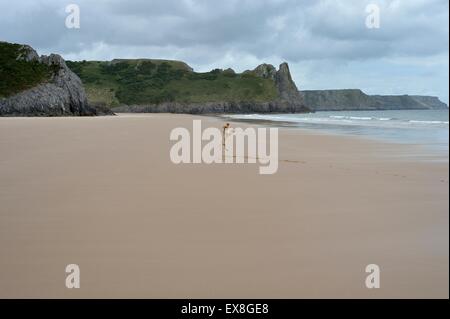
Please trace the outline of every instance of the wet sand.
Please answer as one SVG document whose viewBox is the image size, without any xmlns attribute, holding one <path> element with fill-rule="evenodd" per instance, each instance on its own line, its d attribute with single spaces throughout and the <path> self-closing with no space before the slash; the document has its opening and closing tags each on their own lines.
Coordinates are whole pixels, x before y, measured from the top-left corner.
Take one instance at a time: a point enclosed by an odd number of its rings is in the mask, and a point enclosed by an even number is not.
<svg viewBox="0 0 450 319">
<path fill-rule="evenodd" d="M 192 128 L 192 118 L 203 119 L 203 126 L 221 126 L 223 122 L 212 118 L 181 115 L 154 114 L 91 118 L 0 118 L 0 298 L 380 298 L 449 298 L 449 237 L 448 160 L 433 162 L 416 160 L 407 154 L 418 152 L 408 147 L 292 129 L 280 129 L 280 165 L 276 175 L 259 175 L 257 164 L 233 165 L 216 164 L 174 165 L 169 158 L 169 132 L 176 127 Z M 65 286 L 65 266 L 74 263 L 81 267 L 81 288 L 69 290 Z M 381 267 L 381 289 L 365 288 L 365 266 L 374 263 Z"/>
</svg>

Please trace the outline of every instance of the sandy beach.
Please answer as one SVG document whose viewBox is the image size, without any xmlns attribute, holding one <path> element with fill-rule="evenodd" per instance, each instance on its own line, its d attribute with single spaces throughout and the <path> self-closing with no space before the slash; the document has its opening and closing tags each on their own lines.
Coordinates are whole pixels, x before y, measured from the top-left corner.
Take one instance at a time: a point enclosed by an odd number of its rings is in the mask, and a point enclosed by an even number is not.
<svg viewBox="0 0 450 319">
<path fill-rule="evenodd" d="M 281 129 L 279 137 L 279 169 L 275 175 L 258 175 L 258 165 L 193 164 L 175 165 L 170 160 L 170 131 L 176 127 L 192 128 L 192 119 L 201 119 L 204 126 L 222 127 L 223 121 L 214 118 L 183 115 L 150 114 L 84 118 L 0 118 L 0 298 L 449 298 L 449 208 L 448 157 L 440 161 L 423 161 L 407 155 L 420 152 L 412 147 L 317 133 L 298 129 Z M 81 268 L 81 288 L 68 290 L 65 285 L 65 266 L 74 263 Z M 381 289 L 366 289 L 365 266 L 374 263 L 381 268 Z M 248 125 L 234 122 L 234 126 Z"/>
</svg>

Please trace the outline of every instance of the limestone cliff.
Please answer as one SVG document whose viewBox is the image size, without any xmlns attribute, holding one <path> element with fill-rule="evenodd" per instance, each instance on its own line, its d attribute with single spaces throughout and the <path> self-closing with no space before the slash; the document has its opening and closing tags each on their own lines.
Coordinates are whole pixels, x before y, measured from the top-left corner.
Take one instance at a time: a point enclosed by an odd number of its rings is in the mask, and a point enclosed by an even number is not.
<svg viewBox="0 0 450 319">
<path fill-rule="evenodd" d="M 368 95 L 358 89 L 345 89 L 343 90 L 309 90 L 300 92 L 303 96 L 305 103 L 315 111 L 373 110 L 393 110 L 416 109 L 448 109 L 447 105 L 441 101 L 436 97 L 427 96 L 393 95 L 386 96 L 382 95 Z"/>
<path fill-rule="evenodd" d="M 50 67 L 51 71 L 51 75 L 41 83 L 39 83 L 35 86 L 8 96 L 0 98 L 0 116 L 82 116 L 97 115 L 105 113 L 112 113 L 108 110 L 102 111 L 89 105 L 87 99 L 83 85 L 79 77 L 69 69 L 61 56 L 54 54 L 47 56 L 39 56 L 36 51 L 29 46 L 21 46 L 17 51 L 19 53 L 15 59 L 20 62 L 26 62 L 21 64 L 22 68 L 27 68 L 29 63 L 30 72 L 33 72 L 33 67 L 42 65 Z M 7 84 L 10 79 L 6 78 L 0 80 Z M 1 77 L 6 77 L 3 73 Z"/>
</svg>

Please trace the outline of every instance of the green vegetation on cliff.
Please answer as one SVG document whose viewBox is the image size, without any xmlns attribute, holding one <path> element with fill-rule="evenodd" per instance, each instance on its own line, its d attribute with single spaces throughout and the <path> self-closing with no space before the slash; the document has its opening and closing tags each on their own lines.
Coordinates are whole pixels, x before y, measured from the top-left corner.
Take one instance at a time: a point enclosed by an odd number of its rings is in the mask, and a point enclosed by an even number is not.
<svg viewBox="0 0 450 319">
<path fill-rule="evenodd" d="M 28 55 L 27 48 L 22 45 L 3 42 L 0 42 L 0 97 L 7 97 L 33 87 L 46 81 L 50 80 L 55 71 L 54 67 L 41 63 L 36 60 L 28 61 L 25 57 Z"/>
<path fill-rule="evenodd" d="M 141 60 L 114 60 L 110 62 L 89 61 L 73 62 L 68 61 L 67 65 L 82 79 L 90 102 L 104 104 L 112 107 L 122 104 L 132 105 L 155 104 L 166 102 L 192 103 L 246 101 L 251 102 L 263 102 L 276 100 L 278 96 L 276 84 L 272 79 L 260 77 L 253 72 L 246 72 L 242 74 L 236 74 L 230 69 L 225 71 L 217 69 L 206 73 L 193 72 L 191 68 L 182 62 L 176 61 L 139 59 Z"/>
</svg>

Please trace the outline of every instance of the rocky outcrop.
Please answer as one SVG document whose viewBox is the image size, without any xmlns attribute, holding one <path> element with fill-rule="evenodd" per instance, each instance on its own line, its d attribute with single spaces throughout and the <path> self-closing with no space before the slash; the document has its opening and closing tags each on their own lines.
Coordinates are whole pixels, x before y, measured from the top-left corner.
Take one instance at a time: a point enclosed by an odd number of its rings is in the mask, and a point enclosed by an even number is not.
<svg viewBox="0 0 450 319">
<path fill-rule="evenodd" d="M 299 105 L 300 107 L 304 107 L 303 98 L 293 80 L 287 63 L 282 63 L 280 66 L 278 72 L 273 65 L 267 64 L 262 64 L 257 67 L 252 71 L 255 75 L 263 78 L 270 79 L 274 81 L 277 88 L 278 94 L 278 100 L 283 101 L 289 101 L 293 105 Z"/>
<path fill-rule="evenodd" d="M 280 67 L 275 76 L 275 81 L 278 91 L 281 100 L 291 101 L 292 103 L 296 103 L 303 104 L 303 99 L 295 83 L 292 79 L 288 64 L 283 62 Z"/>
<path fill-rule="evenodd" d="M 89 105 L 87 99 L 82 83 L 78 76 L 69 69 L 61 56 L 54 54 L 47 56 L 40 56 L 30 46 L 23 46 L 20 54 L 16 59 L 22 59 L 29 62 L 36 61 L 51 66 L 54 71 L 49 81 L 40 84 L 32 88 L 9 97 L 0 99 L 0 116 L 85 116 L 100 115 L 113 112 L 106 110 L 98 110 L 94 107 Z"/>
<path fill-rule="evenodd" d="M 264 78 L 274 80 L 275 82 L 277 72 L 276 68 L 272 65 L 268 64 L 261 64 L 254 69 L 253 72 L 256 76 Z"/>
<path fill-rule="evenodd" d="M 234 75 L 237 73 L 231 68 L 226 69 L 224 70 L 224 74 L 230 75 Z"/>
<path fill-rule="evenodd" d="M 289 109 L 294 110 L 291 112 L 309 112 L 311 111 L 305 104 L 302 96 L 299 92 L 298 88 L 293 80 L 287 63 L 282 63 L 279 67 L 278 72 L 273 65 L 267 64 L 263 64 L 254 69 L 253 72 L 255 75 L 260 77 L 270 79 L 274 81 L 278 92 L 278 99 L 273 102 L 277 105 L 280 105 L 280 112 L 284 112 L 283 110 L 285 109 L 284 105 L 288 104 L 290 106 Z"/>
<path fill-rule="evenodd" d="M 301 91 L 306 105 L 317 111 L 334 111 L 367 110 L 392 110 L 415 109 L 448 109 L 447 105 L 439 100 L 437 97 L 423 96 L 397 95 L 399 96 L 368 95 L 358 89 L 347 89 L 343 90 L 321 90 Z"/>
</svg>

